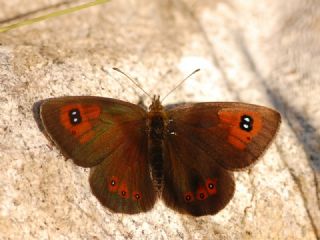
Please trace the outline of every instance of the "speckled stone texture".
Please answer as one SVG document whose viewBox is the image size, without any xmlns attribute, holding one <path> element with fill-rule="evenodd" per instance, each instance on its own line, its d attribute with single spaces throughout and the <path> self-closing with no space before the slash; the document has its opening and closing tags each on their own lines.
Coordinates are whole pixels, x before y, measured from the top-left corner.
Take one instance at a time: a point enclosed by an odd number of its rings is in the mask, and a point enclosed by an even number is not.
<svg viewBox="0 0 320 240">
<path fill-rule="evenodd" d="M 181 0 L 130 1 L 118 0 L 83 11 L 0 34 L 0 239 L 320 239 L 319 179 L 320 163 L 320 2 L 315 0 L 295 0 L 289 1 L 267 0 L 205 0 L 201 1 Z M 162 202 L 158 202 L 153 210 L 147 213 L 131 216 L 113 213 L 103 208 L 91 193 L 88 181 L 89 170 L 77 166 L 63 157 L 57 148 L 52 146 L 38 129 L 31 110 L 33 103 L 44 98 L 71 95 L 95 95 L 117 98 L 136 103 L 143 94 L 125 78 L 111 69 L 114 65 L 138 80 L 146 91 L 164 96 L 184 77 L 198 67 L 203 70 L 186 82 L 167 99 L 166 103 L 197 101 L 243 101 L 276 108 L 282 113 L 283 123 L 275 142 L 257 165 L 249 171 L 236 173 L 237 186 L 234 198 L 227 207 L 215 216 L 196 218 L 179 214 L 167 208 Z M 44 14 L 46 6 L 54 6 L 59 0 L 36 0 L 26 3 L 20 0 L 2 1 L 0 9 L 0 21 L 34 11 L 38 15 Z M 146 104 L 151 102 L 145 96 Z M 48 12 L 58 9 L 53 7 Z"/>
</svg>

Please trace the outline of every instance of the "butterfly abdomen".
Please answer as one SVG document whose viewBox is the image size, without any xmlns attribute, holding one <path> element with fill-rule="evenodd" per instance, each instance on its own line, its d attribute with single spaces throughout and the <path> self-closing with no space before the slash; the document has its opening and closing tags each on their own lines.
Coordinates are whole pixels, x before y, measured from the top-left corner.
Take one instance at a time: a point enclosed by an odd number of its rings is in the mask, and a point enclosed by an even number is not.
<svg viewBox="0 0 320 240">
<path fill-rule="evenodd" d="M 165 129 L 166 127 L 165 121 L 166 117 L 164 111 L 157 109 L 158 110 L 152 109 L 148 114 L 148 132 L 149 136 L 148 141 L 148 145 L 149 159 L 151 167 L 151 172 L 154 183 L 156 188 L 161 191 L 162 182 L 163 176 L 163 153 Z"/>
</svg>

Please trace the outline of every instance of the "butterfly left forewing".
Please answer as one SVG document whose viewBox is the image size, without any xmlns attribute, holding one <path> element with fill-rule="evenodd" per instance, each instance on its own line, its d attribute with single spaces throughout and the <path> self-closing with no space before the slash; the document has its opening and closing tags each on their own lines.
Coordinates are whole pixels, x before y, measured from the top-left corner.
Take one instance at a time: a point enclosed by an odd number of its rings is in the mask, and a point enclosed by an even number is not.
<svg viewBox="0 0 320 240">
<path fill-rule="evenodd" d="M 136 105 L 114 99 L 97 97 L 63 97 L 44 100 L 40 106 L 40 114 L 41 124 L 45 133 L 61 150 L 65 155 L 73 160 L 78 166 L 89 167 L 96 165 L 106 158 L 117 146 L 124 141 L 129 141 L 135 144 L 135 139 L 130 136 L 137 133 L 144 134 L 145 118 L 146 112 Z"/>
</svg>

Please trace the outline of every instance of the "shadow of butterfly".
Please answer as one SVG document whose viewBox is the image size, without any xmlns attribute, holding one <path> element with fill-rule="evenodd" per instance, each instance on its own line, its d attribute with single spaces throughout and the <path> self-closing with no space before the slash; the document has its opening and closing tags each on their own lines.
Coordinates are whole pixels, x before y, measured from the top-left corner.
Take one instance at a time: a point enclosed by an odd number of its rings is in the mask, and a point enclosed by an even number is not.
<svg viewBox="0 0 320 240">
<path fill-rule="evenodd" d="M 232 171 L 247 169 L 254 164 L 267 148 L 275 136 L 281 121 L 280 113 L 265 107 L 242 103 L 232 102 L 221 102 L 185 104 L 180 104 L 169 108 L 162 105 L 158 97 L 154 97 L 148 111 L 137 105 L 115 99 L 98 97 L 82 96 L 80 97 L 65 97 L 48 99 L 33 105 L 37 112 L 36 118 L 41 128 L 50 139 L 59 147 L 66 157 L 71 158 L 75 164 L 82 167 L 91 168 L 89 181 L 93 193 L 103 205 L 114 212 L 132 214 L 143 212 L 152 209 L 158 198 L 162 199 L 167 206 L 179 212 L 196 216 L 215 214 L 225 207 L 234 195 L 235 185 Z"/>
</svg>

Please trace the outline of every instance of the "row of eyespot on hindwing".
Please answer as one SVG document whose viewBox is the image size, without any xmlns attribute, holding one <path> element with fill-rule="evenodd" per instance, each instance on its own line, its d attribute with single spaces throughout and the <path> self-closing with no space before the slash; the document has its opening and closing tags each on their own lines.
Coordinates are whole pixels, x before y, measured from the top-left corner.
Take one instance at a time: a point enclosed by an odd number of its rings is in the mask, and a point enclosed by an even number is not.
<svg viewBox="0 0 320 240">
<path fill-rule="evenodd" d="M 191 192 L 187 192 L 184 194 L 184 198 L 185 202 L 190 203 L 194 201 L 196 197 L 196 199 L 201 201 L 207 199 L 209 195 L 215 195 L 217 192 L 217 179 L 216 178 L 212 179 L 207 179 L 205 185 L 205 187 L 201 186 L 197 189 L 196 193 Z"/>
<path fill-rule="evenodd" d="M 217 179 L 215 178 L 213 179 L 207 179 L 205 185 L 206 183 L 205 187 L 201 186 L 198 189 L 195 194 L 192 192 L 188 192 L 184 194 L 184 198 L 187 203 L 193 202 L 195 199 L 195 195 L 197 200 L 203 200 L 207 199 L 209 195 L 215 195 L 217 192 Z M 110 180 L 108 182 L 108 187 L 109 191 L 114 193 L 118 193 L 121 198 L 128 199 L 130 196 L 130 194 L 128 194 L 128 190 L 127 186 L 125 182 L 122 182 L 120 185 L 117 177 L 112 176 Z M 137 191 L 133 191 L 131 195 L 132 199 L 136 201 L 140 200 L 142 198 L 141 193 Z"/>
<path fill-rule="evenodd" d="M 142 197 L 141 192 L 137 191 L 133 191 L 132 194 L 130 194 L 129 194 L 126 182 L 122 181 L 120 185 L 117 177 L 113 176 L 108 180 L 108 190 L 113 193 L 117 193 L 121 198 L 126 199 L 130 198 L 130 195 L 131 195 L 131 198 L 135 201 L 141 200 Z"/>
</svg>

